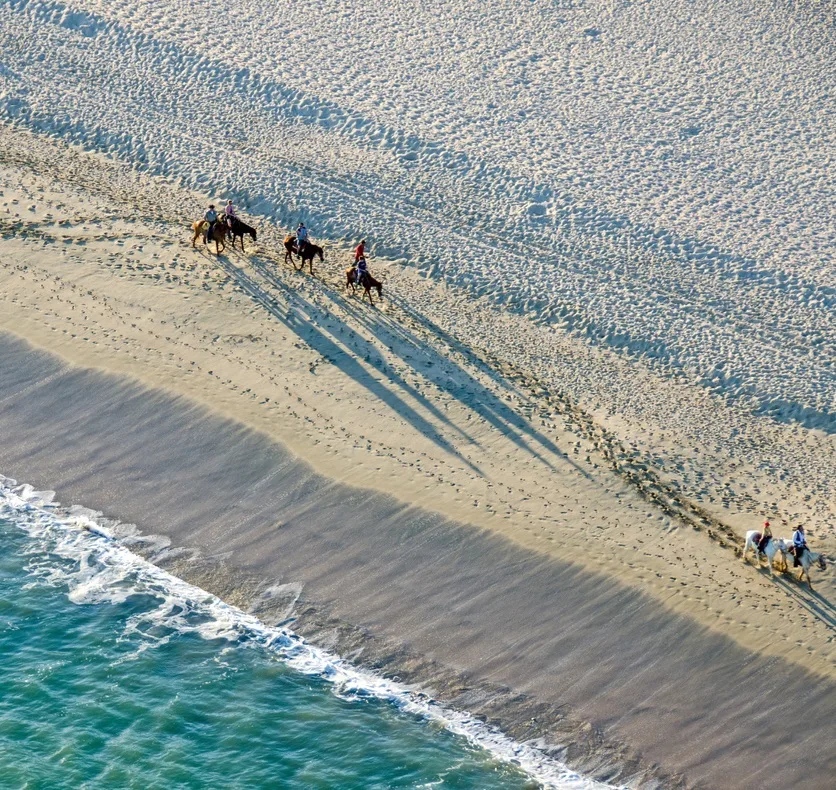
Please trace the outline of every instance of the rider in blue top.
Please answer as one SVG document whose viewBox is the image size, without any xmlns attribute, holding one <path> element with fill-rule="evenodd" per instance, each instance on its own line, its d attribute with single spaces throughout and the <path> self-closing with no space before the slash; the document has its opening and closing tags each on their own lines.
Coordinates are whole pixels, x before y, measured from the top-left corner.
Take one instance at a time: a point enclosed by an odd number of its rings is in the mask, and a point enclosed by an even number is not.
<svg viewBox="0 0 836 790">
<path fill-rule="evenodd" d="M 361 256 L 356 263 L 356 284 L 362 284 L 362 280 L 364 276 L 368 274 L 368 270 L 367 263 L 365 257 Z"/>
</svg>

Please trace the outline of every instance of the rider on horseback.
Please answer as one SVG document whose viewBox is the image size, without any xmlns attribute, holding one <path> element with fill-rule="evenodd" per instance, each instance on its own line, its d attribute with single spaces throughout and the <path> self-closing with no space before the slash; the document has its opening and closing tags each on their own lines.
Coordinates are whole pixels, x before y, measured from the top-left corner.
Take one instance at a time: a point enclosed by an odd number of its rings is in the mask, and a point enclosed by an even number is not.
<svg viewBox="0 0 836 790">
<path fill-rule="evenodd" d="M 355 250 L 354 264 L 355 270 L 355 281 L 358 285 L 362 283 L 363 277 L 368 274 L 368 269 L 364 254 L 366 241 L 363 238 L 358 245 Z"/>
<path fill-rule="evenodd" d="M 768 520 L 764 522 L 763 530 L 757 545 L 757 549 L 759 553 L 764 553 L 769 542 L 772 538 L 772 535 L 769 521 Z"/>
<path fill-rule="evenodd" d="M 229 199 L 224 209 L 225 221 L 227 226 L 231 229 L 233 225 L 233 221 L 237 218 L 232 200 Z"/>
<path fill-rule="evenodd" d="M 204 220 L 208 222 L 208 228 L 204 237 L 204 243 L 206 244 L 212 236 L 213 231 L 218 218 L 217 213 L 213 204 L 210 204 L 204 215 Z"/>
<path fill-rule="evenodd" d="M 793 545 L 794 567 L 799 567 L 804 553 L 808 548 L 804 531 L 803 525 L 799 525 L 793 535 Z"/>
<path fill-rule="evenodd" d="M 368 269 L 365 257 L 361 256 L 356 261 L 356 282 L 359 286 L 363 284 L 363 278 L 368 275 Z"/>
<path fill-rule="evenodd" d="M 296 231 L 297 254 L 301 257 L 309 242 L 307 229 L 301 221 Z"/>
</svg>

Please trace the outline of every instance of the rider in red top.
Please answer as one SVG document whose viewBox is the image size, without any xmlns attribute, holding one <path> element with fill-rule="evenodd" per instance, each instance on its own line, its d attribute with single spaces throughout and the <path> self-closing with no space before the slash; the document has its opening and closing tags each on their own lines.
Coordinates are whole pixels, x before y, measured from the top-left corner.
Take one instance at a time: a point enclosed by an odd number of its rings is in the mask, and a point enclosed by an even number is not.
<svg viewBox="0 0 836 790">
<path fill-rule="evenodd" d="M 357 264 L 361 259 L 365 257 L 364 255 L 365 247 L 365 240 L 361 240 L 355 251 L 355 264 Z"/>
</svg>

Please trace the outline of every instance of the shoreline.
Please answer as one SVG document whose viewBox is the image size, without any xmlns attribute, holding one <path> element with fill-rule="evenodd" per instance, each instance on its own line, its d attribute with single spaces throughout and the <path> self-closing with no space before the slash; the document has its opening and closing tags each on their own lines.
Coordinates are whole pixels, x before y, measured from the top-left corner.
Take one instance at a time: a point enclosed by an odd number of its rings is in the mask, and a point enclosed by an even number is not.
<svg viewBox="0 0 836 790">
<path fill-rule="evenodd" d="M 2 341 L 6 375 L 26 384 L 27 398 L 0 413 L 4 436 L 1 465 L 37 487 L 54 489 L 60 501 L 79 503 L 126 523 L 155 526 L 143 555 L 176 575 L 244 609 L 269 586 L 290 584 L 278 601 L 286 621 L 289 591 L 299 634 L 356 662 L 423 686 L 444 703 L 496 723 L 515 740 L 533 705 L 558 722 L 592 720 L 592 730 L 565 749 L 570 766 L 599 778 L 652 781 L 652 765 L 671 766 L 662 783 L 676 786 L 675 773 L 690 777 L 684 785 L 781 787 L 788 756 L 783 751 L 789 731 L 805 731 L 807 738 L 791 750 L 811 762 L 820 751 L 836 709 L 832 683 L 775 660 L 765 661 L 665 610 L 653 601 L 616 583 L 522 550 L 505 540 L 366 491 L 350 489 L 323 478 L 266 439 L 185 402 L 102 373 L 71 368 L 6 336 Z M 817 787 L 833 768 L 825 763 L 799 786 Z M 625 755 L 621 739 L 641 752 L 641 758 Z M 555 738 L 550 731 L 530 730 L 528 738 Z M 576 738 L 591 725 L 572 726 Z M 797 700 L 791 711 L 783 704 L 786 696 Z M 716 695 L 720 677 L 725 685 L 721 701 Z M 757 757 L 762 771 L 753 774 L 750 767 Z M 335 633 L 334 621 L 351 626 Z M 753 696 L 751 688 L 756 681 L 763 693 Z M 43 435 L 55 437 L 43 447 Z"/>
</svg>

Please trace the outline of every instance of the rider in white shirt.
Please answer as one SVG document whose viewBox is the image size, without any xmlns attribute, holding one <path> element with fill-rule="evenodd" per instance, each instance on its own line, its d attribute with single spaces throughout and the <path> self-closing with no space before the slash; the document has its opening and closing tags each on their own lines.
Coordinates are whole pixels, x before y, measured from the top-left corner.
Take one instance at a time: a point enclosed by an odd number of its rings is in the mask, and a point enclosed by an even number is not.
<svg viewBox="0 0 836 790">
<path fill-rule="evenodd" d="M 218 216 L 214 204 L 210 204 L 204 215 L 204 220 L 208 222 L 208 228 L 203 242 L 207 243 L 211 237 L 215 225 L 218 219 Z"/>
<path fill-rule="evenodd" d="M 302 222 L 300 222 L 296 232 L 297 246 L 298 253 L 301 254 L 309 242 L 307 229 Z"/>
</svg>

